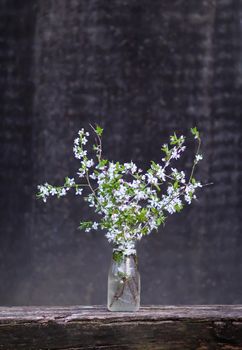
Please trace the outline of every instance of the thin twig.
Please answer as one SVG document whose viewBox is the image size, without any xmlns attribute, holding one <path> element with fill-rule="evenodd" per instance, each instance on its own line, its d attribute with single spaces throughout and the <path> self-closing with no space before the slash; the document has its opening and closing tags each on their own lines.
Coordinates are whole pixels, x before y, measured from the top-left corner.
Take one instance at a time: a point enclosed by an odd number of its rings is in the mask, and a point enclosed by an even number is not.
<svg viewBox="0 0 242 350">
<path fill-rule="evenodd" d="M 90 126 L 95 133 L 95 135 L 96 135 L 98 139 L 98 144 L 96 141 L 96 144 L 98 148 L 98 153 L 97 157 L 99 162 L 101 161 L 102 157 L 102 142 L 101 137 L 97 134 L 95 129 L 93 125 L 89 123 Z"/>
<path fill-rule="evenodd" d="M 197 162 L 196 163 L 196 158 L 199 153 L 201 145 L 201 140 L 202 139 L 198 138 L 198 145 L 194 160 L 192 170 L 190 175 L 189 182 L 190 183 L 193 177 L 194 172 Z"/>
<path fill-rule="evenodd" d="M 120 286 L 119 284 L 119 289 L 117 290 L 113 297 L 113 298 L 109 306 L 112 307 L 113 304 L 115 300 L 118 300 L 123 294 L 126 282 L 124 282 L 121 287 L 121 288 L 120 287 Z M 120 288 L 121 289 L 121 290 L 119 293 L 119 291 Z"/>
</svg>

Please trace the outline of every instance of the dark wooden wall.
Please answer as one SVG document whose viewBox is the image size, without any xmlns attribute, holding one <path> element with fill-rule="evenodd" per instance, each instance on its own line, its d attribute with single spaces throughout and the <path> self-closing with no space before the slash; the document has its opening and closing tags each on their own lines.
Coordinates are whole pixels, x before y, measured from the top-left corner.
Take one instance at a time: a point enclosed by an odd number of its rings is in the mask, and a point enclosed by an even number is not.
<svg viewBox="0 0 242 350">
<path fill-rule="evenodd" d="M 212 0 L 208 1 L 178 0 L 170 1 L 118 0 L 114 1 L 98 0 L 23 0 L 0 0 L 0 86 L 0 138 L 1 142 L 0 173 L 0 301 L 1 305 L 44 304 L 104 304 L 106 300 L 106 280 L 111 250 L 101 232 L 86 234 L 76 230 L 80 217 L 91 217 L 91 211 L 73 196 L 59 201 L 54 199 L 45 205 L 35 200 L 36 185 L 45 182 L 61 183 L 65 175 L 70 175 L 79 166 L 72 156 L 72 142 L 79 128 L 98 121 L 105 127 L 104 146 L 106 155 L 112 159 L 124 161 L 132 160 L 145 167 L 151 158 L 159 161 L 161 145 L 173 130 L 187 134 L 190 127 L 196 124 L 202 132 L 204 160 L 197 175 L 207 182 L 213 181 L 214 185 L 200 193 L 198 202 L 168 220 L 166 227 L 141 242 L 138 248 L 142 283 L 142 302 L 146 304 L 241 303 L 242 278 L 241 190 L 242 158 L 242 5 L 239 0 Z M 189 154 L 184 157 L 183 166 L 189 168 L 191 158 Z"/>
</svg>

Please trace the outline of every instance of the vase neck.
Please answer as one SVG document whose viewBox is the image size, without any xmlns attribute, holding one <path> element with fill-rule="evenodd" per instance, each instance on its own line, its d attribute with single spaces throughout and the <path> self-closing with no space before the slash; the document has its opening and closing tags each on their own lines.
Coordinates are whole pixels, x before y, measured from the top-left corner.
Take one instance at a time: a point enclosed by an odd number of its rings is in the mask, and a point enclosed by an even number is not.
<svg viewBox="0 0 242 350">
<path fill-rule="evenodd" d="M 122 252 L 114 249 L 112 257 L 113 263 L 119 266 L 120 266 L 124 264 L 126 265 L 127 263 L 129 266 L 133 266 L 137 265 L 137 255 L 136 250 L 131 254 L 130 255 L 126 255 Z"/>
</svg>

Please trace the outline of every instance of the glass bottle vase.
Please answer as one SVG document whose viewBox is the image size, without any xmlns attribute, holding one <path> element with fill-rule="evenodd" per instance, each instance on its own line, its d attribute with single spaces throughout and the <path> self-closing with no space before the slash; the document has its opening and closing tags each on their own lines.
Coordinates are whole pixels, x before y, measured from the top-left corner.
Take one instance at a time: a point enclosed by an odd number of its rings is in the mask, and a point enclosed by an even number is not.
<svg viewBox="0 0 242 350">
<path fill-rule="evenodd" d="M 114 250 L 108 277 L 108 297 L 107 304 L 108 310 L 113 311 L 137 311 L 140 306 L 140 275 L 138 271 L 137 260 L 137 255 L 135 254 L 128 256 L 124 256 L 119 254 L 117 259 L 117 255 Z"/>
</svg>

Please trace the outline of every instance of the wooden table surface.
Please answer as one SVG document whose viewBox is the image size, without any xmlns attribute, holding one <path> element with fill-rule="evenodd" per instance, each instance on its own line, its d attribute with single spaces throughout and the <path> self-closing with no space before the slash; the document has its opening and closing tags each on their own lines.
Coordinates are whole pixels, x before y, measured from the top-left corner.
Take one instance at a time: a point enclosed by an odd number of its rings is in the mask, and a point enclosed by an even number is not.
<svg viewBox="0 0 242 350">
<path fill-rule="evenodd" d="M 216 349 L 233 350 L 242 349 L 242 305 L 209 305 L 205 306 L 152 306 L 142 307 L 138 312 L 132 313 L 110 312 L 103 306 L 34 307 L 0 307 L 0 349 L 23 349 L 27 350 L 34 349 L 53 349 L 57 350 L 78 349 L 133 349 L 186 350 L 190 349 L 197 350 Z"/>
</svg>

